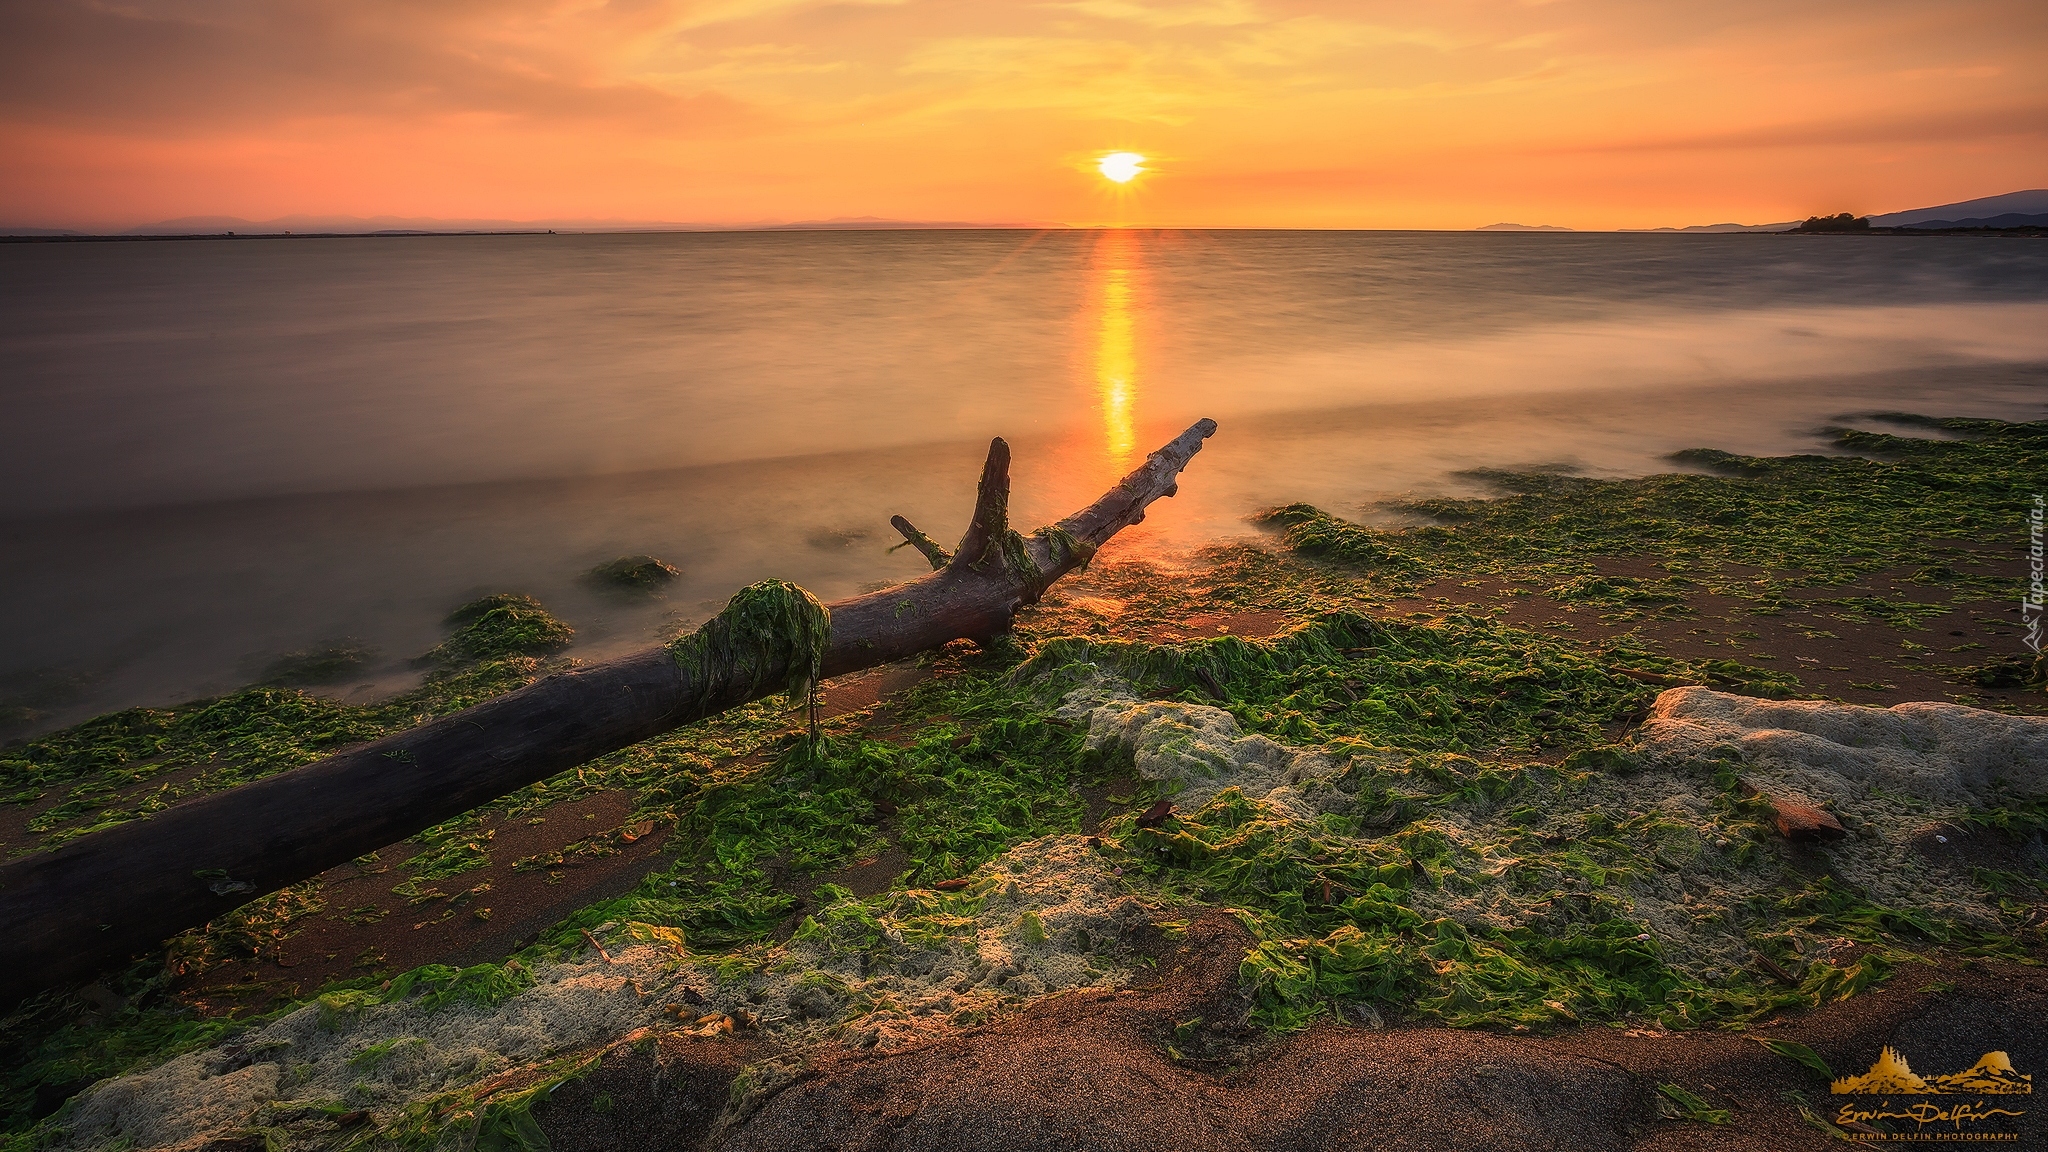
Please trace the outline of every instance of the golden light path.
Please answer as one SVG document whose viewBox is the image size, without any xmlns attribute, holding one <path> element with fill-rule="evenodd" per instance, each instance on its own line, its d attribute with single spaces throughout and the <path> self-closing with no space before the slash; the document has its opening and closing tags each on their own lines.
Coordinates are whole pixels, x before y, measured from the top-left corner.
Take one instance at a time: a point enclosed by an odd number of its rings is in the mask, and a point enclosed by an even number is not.
<svg viewBox="0 0 2048 1152">
<path fill-rule="evenodd" d="M 1098 171 L 1106 178 L 1118 184 L 1127 183 L 1145 170 L 1143 166 L 1145 159 L 1144 155 L 1128 152 L 1112 152 L 1101 157 L 1097 164 Z"/>
<path fill-rule="evenodd" d="M 1105 448 L 1113 474 L 1121 474 L 1130 460 L 1136 441 L 1134 414 L 1137 369 L 1134 296 L 1134 274 L 1138 256 L 1133 236 L 1120 229 L 1104 232 L 1095 251 L 1098 304 L 1098 321 L 1095 363 L 1097 399 L 1104 423 Z"/>
</svg>

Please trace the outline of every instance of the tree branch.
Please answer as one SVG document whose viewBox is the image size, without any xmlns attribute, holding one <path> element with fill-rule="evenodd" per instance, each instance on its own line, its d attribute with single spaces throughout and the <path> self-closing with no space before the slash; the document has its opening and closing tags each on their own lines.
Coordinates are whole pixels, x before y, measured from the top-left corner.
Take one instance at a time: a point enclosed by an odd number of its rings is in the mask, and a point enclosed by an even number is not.
<svg viewBox="0 0 2048 1152">
<path fill-rule="evenodd" d="M 1008 518 L 1010 450 L 1006 442 L 998 436 L 992 440 L 977 491 L 977 501 L 970 523 L 955 553 L 954 564 L 980 568 L 991 559 L 991 548 L 999 557 L 1009 531 Z"/>
<path fill-rule="evenodd" d="M 259 896 L 303 880 L 586 761 L 821 674 L 828 677 L 887 663 L 964 638 L 982 640 L 1009 629 L 1012 616 L 1124 527 L 1142 520 L 1146 505 L 1177 490 L 1176 477 L 1217 426 L 1204 419 L 1165 446 L 1093 504 L 1025 538 L 1007 527 L 1009 449 L 999 438 L 991 445 L 972 522 L 958 554 L 943 568 L 917 580 L 822 607 L 794 587 L 767 582 L 742 590 L 719 618 L 671 646 L 557 674 L 452 715 L 318 761 L 0 864 L 0 1005 L 119 964 Z"/>
<path fill-rule="evenodd" d="M 905 538 L 904 543 L 891 547 L 890 552 L 905 546 L 915 547 L 924 556 L 934 570 L 944 569 L 952 558 L 936 541 L 918 529 L 901 515 L 893 515 L 890 524 Z"/>
</svg>

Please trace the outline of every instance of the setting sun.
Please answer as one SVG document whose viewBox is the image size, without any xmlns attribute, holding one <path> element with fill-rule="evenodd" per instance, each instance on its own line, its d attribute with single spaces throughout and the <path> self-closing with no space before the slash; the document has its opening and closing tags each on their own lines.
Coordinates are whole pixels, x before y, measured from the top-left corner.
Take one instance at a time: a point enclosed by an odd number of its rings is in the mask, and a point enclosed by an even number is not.
<svg viewBox="0 0 2048 1152">
<path fill-rule="evenodd" d="M 1144 170 L 1145 156 L 1129 152 L 1116 152 L 1102 156 L 1096 167 L 1104 177 L 1119 184 L 1128 183 Z"/>
</svg>

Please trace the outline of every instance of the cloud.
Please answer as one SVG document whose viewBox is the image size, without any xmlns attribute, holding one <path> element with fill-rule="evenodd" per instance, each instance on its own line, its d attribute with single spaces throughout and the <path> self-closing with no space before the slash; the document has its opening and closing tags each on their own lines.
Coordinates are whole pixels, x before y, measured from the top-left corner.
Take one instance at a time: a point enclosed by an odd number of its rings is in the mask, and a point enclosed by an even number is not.
<svg viewBox="0 0 2048 1152">
<path fill-rule="evenodd" d="M 541 3 L 492 7 L 474 3 L 427 9 L 386 0 L 339 4 L 316 0 L 231 0 L 203 6 L 166 1 L 114 5 L 84 0 L 34 0 L 8 6 L 0 42 L 0 108 L 10 119 L 100 125 L 116 122 L 132 130 L 203 131 L 246 127 L 305 117 L 426 117 L 476 113 L 543 121 L 577 120 L 649 125 L 684 133 L 734 124 L 747 116 L 740 103 L 718 93 L 666 91 L 633 78 L 607 74 L 600 58 L 534 45 L 553 11 Z"/>
<path fill-rule="evenodd" d="M 1998 106 L 1961 107 L 1902 114 L 1874 111 L 1870 113 L 1753 126 L 1738 129 L 1574 143 L 1538 150 L 1555 154 L 1614 154 L 1664 152 L 1707 152 L 1795 148 L 1804 149 L 1933 142 L 1959 142 L 2048 136 L 2048 101 Z"/>
<path fill-rule="evenodd" d="M 1266 22 L 1267 18 L 1257 6 L 1244 0 L 1204 0 L 1194 3 L 1156 4 L 1140 3 L 1135 0 L 1074 0 L 1070 2 L 1046 4 L 1045 8 L 1069 11 L 1103 20 L 1127 22 L 1154 28 L 1197 26 L 1235 27 Z"/>
<path fill-rule="evenodd" d="M 899 6 L 911 0 L 710 0 L 706 2 L 684 4 L 678 19 L 672 25 L 677 31 L 787 17 L 822 8 L 861 6 Z"/>
<path fill-rule="evenodd" d="M 1059 110 L 1108 119 L 1184 124 L 1205 110 L 1246 108 L 1272 103 L 1277 95 L 1315 90 L 1369 92 L 1418 71 L 1417 59 L 1437 59 L 1460 44 L 1454 37 L 1429 29 L 1391 27 L 1309 14 L 1253 23 L 1179 22 L 1142 37 L 1117 33 L 1019 36 L 989 35 L 931 39 L 909 49 L 898 68 L 900 76 L 941 80 L 924 112 L 954 114 L 966 109 Z"/>
</svg>

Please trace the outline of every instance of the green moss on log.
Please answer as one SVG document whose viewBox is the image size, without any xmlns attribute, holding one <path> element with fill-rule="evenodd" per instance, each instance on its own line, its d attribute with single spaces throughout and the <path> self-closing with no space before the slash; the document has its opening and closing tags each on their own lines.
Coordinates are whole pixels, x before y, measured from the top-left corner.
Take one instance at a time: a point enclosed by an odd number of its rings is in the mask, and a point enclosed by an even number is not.
<svg viewBox="0 0 2048 1152">
<path fill-rule="evenodd" d="M 749 695 L 771 685 L 794 698 L 807 694 L 818 678 L 830 633 L 830 613 L 816 597 L 794 583 L 766 579 L 739 590 L 720 614 L 693 633 L 669 644 L 669 652 L 700 694 L 709 695 L 715 686 L 746 683 Z"/>
</svg>

